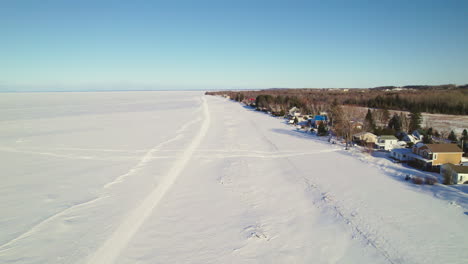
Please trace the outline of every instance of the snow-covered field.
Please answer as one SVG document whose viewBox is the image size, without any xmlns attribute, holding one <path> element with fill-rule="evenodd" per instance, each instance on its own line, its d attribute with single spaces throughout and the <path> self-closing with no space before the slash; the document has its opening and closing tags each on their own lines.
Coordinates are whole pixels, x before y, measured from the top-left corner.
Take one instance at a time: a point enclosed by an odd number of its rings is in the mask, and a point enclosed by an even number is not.
<svg viewBox="0 0 468 264">
<path fill-rule="evenodd" d="M 23 93 L 0 95 L 0 263 L 372 263 L 465 263 L 468 259 L 468 195 L 456 189 L 444 186 L 417 186 L 401 180 L 406 173 L 417 175 L 418 171 L 355 151 L 344 151 L 340 146 L 328 144 L 306 134 L 295 131 L 278 120 L 218 97 L 206 97 L 200 92 L 107 92 L 103 93 Z"/>
<path fill-rule="evenodd" d="M 468 129 L 468 116 L 460 115 L 434 114 L 422 112 L 424 113 L 421 113 L 422 119 L 421 125 L 423 128 L 427 128 L 431 127 L 447 137 L 449 133 L 453 130 L 457 137 L 460 137 L 464 129 Z M 358 112 L 360 120 L 364 120 L 366 114 L 368 109 L 367 107 L 356 107 L 358 106 L 352 108 L 358 109 Z M 391 116 L 402 113 L 409 117 L 410 112 L 406 111 L 389 110 Z"/>
</svg>

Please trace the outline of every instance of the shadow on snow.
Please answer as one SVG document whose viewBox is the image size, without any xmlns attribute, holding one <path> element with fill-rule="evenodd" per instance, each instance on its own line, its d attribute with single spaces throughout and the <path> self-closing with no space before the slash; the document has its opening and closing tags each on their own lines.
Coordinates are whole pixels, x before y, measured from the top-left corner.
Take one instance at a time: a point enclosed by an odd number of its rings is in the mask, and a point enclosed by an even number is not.
<svg viewBox="0 0 468 264">
<path fill-rule="evenodd" d="M 373 151 L 371 154 L 365 153 L 363 148 L 359 147 L 352 147 L 348 150 L 343 149 L 345 146 L 340 143 L 332 144 L 328 142 L 328 136 L 320 137 L 313 133 L 295 129 L 280 129 L 276 128 L 271 130 L 276 133 L 287 135 L 303 139 L 311 139 L 324 145 L 324 147 L 339 147 L 344 150 L 339 152 L 339 153 L 357 158 L 362 162 L 378 168 L 386 175 L 397 181 L 401 182 L 414 189 L 428 193 L 437 198 L 448 201 L 450 205 L 461 207 L 468 210 L 468 186 L 449 186 L 441 184 L 429 185 L 418 185 L 414 184 L 410 181 L 405 181 L 405 176 L 408 175 L 420 177 L 424 178 L 429 177 L 440 179 L 441 178 L 439 174 L 418 170 L 404 163 L 394 163 L 387 152 L 379 151 Z M 468 215 L 468 211 L 464 213 Z"/>
</svg>

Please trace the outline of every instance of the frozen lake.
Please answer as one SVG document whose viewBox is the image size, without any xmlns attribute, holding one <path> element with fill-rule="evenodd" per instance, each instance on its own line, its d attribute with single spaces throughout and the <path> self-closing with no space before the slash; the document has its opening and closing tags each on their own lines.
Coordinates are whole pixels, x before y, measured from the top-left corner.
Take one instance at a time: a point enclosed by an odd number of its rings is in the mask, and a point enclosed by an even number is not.
<svg viewBox="0 0 468 264">
<path fill-rule="evenodd" d="M 202 92 L 92 92 L 86 93 L 0 93 L 0 263 L 466 263 L 468 239 L 468 195 L 443 186 L 415 186 L 401 180 L 403 174 L 412 173 L 386 161 L 347 152 L 292 130 L 280 121 L 221 98 L 204 96 Z"/>
</svg>

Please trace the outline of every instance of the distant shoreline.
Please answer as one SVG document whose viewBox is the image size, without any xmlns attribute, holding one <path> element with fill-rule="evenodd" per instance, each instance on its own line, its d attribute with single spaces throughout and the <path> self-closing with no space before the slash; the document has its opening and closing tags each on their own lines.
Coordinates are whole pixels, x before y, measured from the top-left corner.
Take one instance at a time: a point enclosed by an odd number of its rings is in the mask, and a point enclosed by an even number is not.
<svg viewBox="0 0 468 264">
<path fill-rule="evenodd" d="M 193 89 L 185 89 L 187 90 L 179 89 L 169 90 L 165 89 L 167 90 L 64 90 L 66 91 L 61 90 L 39 91 L 0 91 L 0 93 L 82 93 L 103 92 L 193 92 L 205 92 L 208 90 L 204 89 L 197 90 Z"/>
</svg>

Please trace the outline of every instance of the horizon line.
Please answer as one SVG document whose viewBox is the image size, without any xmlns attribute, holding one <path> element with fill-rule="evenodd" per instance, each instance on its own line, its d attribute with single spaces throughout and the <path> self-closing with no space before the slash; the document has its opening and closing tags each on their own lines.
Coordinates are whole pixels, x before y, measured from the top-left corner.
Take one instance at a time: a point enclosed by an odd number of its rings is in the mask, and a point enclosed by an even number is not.
<svg viewBox="0 0 468 264">
<path fill-rule="evenodd" d="M 320 87 L 322 88 L 314 87 L 305 87 L 301 88 L 297 87 L 280 87 L 258 88 L 219 88 L 221 89 L 209 88 L 205 89 L 197 88 L 192 89 L 188 88 L 159 89 L 158 88 L 148 89 L 98 89 L 82 89 L 74 90 L 76 89 L 53 90 L 24 90 L 24 89 L 0 91 L 0 93 L 55 93 L 78 92 L 134 92 L 157 91 L 165 92 L 176 91 L 249 91 L 258 90 L 291 89 L 354 89 L 367 89 L 391 87 L 396 88 L 402 88 L 410 86 L 432 87 L 443 86 L 447 86 L 452 85 L 456 87 L 468 86 L 468 84 L 442 84 L 432 85 L 414 84 L 412 85 L 404 85 L 400 86 L 390 85 L 386 85 L 370 87 Z"/>
</svg>

